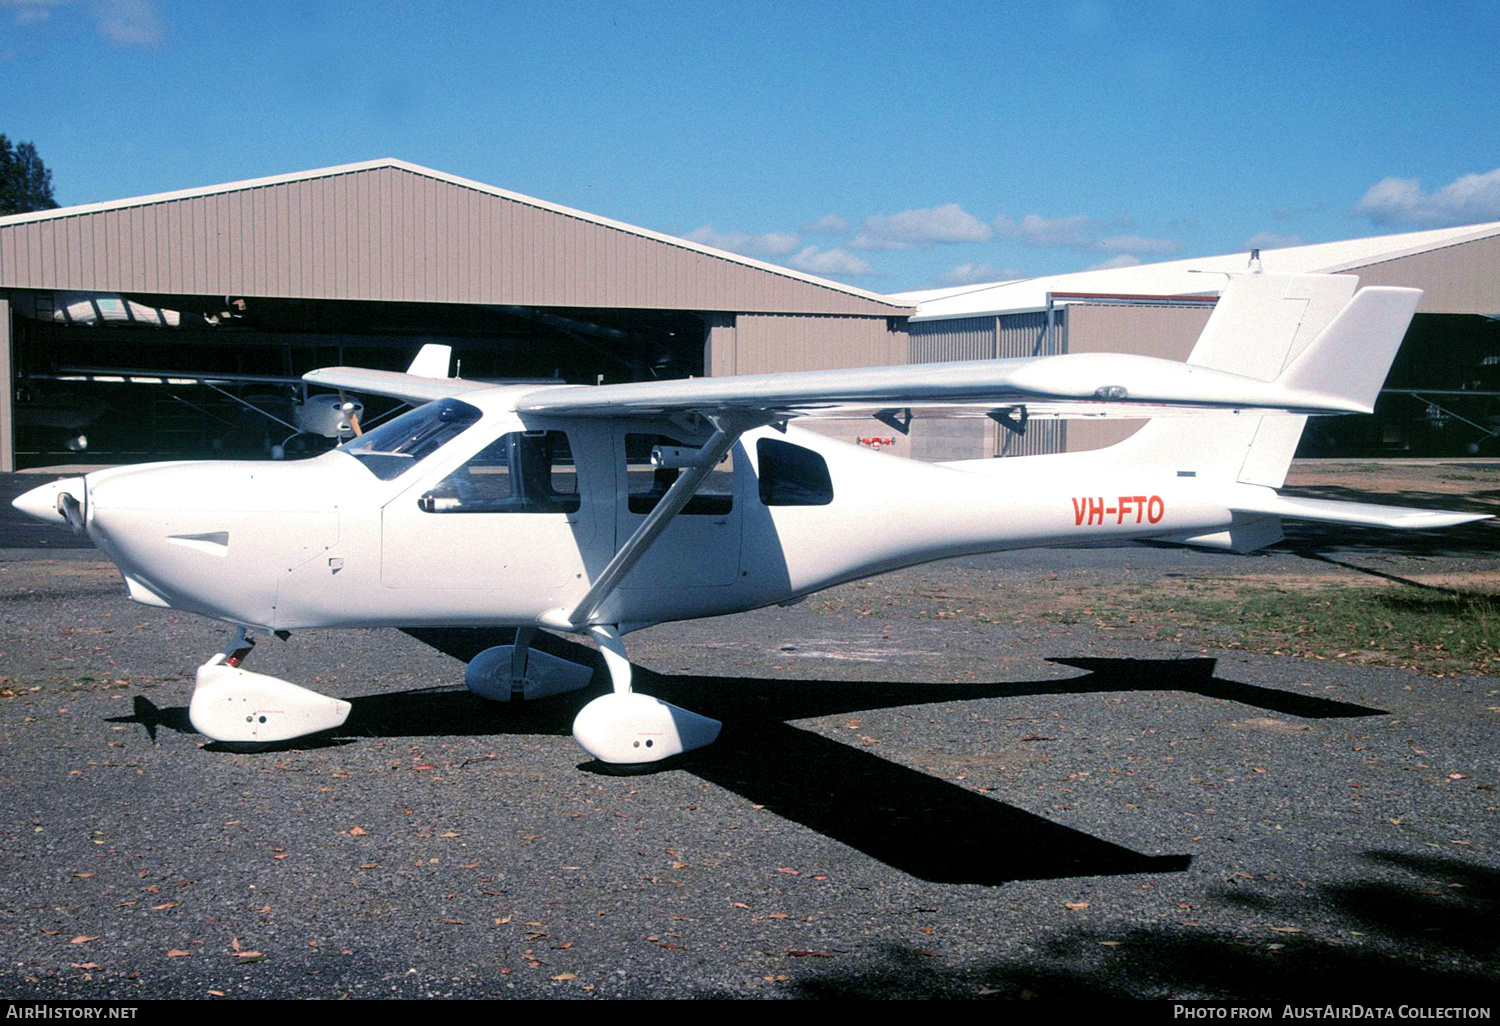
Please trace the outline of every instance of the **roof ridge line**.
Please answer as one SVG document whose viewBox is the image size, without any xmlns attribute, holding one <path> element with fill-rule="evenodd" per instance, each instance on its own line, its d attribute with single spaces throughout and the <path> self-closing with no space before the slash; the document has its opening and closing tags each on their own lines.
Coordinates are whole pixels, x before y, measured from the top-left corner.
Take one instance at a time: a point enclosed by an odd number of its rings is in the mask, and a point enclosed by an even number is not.
<svg viewBox="0 0 1500 1026">
<path fill-rule="evenodd" d="M 395 158 L 387 157 L 347 164 L 108 201 L 64 207 L 0 217 L 0 227 L 162 204 L 232 192 L 251 190 L 387 168 L 392 168 L 651 240 L 890 307 L 893 315 L 916 311 L 916 304 L 904 303 L 884 295 L 662 233 Z"/>
</svg>

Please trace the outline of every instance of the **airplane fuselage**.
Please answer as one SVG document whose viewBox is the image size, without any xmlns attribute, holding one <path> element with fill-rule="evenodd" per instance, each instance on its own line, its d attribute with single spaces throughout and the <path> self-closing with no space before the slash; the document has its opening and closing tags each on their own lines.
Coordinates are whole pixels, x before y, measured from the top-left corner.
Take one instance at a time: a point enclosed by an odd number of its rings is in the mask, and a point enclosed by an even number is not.
<svg viewBox="0 0 1500 1026">
<path fill-rule="evenodd" d="M 221 652 L 199 667 L 188 718 L 202 734 L 230 743 L 272 743 L 342 726 L 352 704 L 243 667 L 252 643 L 245 631 L 388 626 L 517 627 L 468 662 L 463 679 L 472 692 L 496 701 L 539 698 L 589 686 L 594 669 L 532 648 L 538 627 L 587 635 L 598 646 L 612 689 L 578 710 L 572 735 L 589 754 L 609 764 L 653 762 L 713 742 L 719 722 L 636 692 L 622 634 L 654 623 L 731 613 L 794 600 L 836 584 L 939 558 L 1027 547 L 1154 539 L 1248 551 L 1280 540 L 1282 517 L 1409 529 L 1454 526 L 1477 516 L 1278 495 L 1308 413 L 1369 411 L 1421 294 L 1409 289 L 1355 287 L 1350 277 L 1250 275 L 1232 280 L 1186 364 L 1112 353 L 612 385 L 496 387 L 445 377 L 448 353 L 416 360 L 406 374 L 332 367 L 309 373 L 311 383 L 430 401 L 315 459 L 295 463 L 178 463 L 114 469 L 40 486 L 15 501 L 25 512 L 86 531 L 118 565 L 134 600 L 202 614 L 238 627 Z M 851 408 L 868 413 L 928 404 L 957 415 L 990 415 L 1015 430 L 1031 416 L 1103 416 L 1102 403 L 1151 420 L 1124 443 L 1093 452 L 931 464 L 859 448 L 786 424 Z M 354 428 L 353 407 L 340 397 L 324 405 Z"/>
<path fill-rule="evenodd" d="M 482 418 L 430 453 L 376 474 L 371 461 L 340 449 L 303 462 L 168 463 L 107 470 L 88 475 L 83 513 L 90 536 L 120 568 L 133 598 L 250 627 L 288 630 L 332 627 L 533 625 L 569 627 L 568 614 L 649 510 L 659 475 L 641 455 L 664 442 L 697 442 L 676 425 L 602 419 L 534 420 L 488 405 Z M 652 623 L 730 613 L 787 601 L 838 583 L 933 559 L 1014 548 L 1196 534 L 1226 528 L 1233 519 L 1220 488 L 1190 467 L 1168 470 L 1113 468 L 1100 452 L 933 465 L 856 447 L 807 431 L 765 428 L 744 434 L 720 469 L 590 619 L 629 630 Z M 539 473 L 546 498 L 521 501 L 514 492 Z M 523 467 L 526 447 L 544 453 L 545 467 Z M 509 461 L 484 456 L 510 438 Z M 514 481 L 498 500 L 482 489 Z"/>
</svg>

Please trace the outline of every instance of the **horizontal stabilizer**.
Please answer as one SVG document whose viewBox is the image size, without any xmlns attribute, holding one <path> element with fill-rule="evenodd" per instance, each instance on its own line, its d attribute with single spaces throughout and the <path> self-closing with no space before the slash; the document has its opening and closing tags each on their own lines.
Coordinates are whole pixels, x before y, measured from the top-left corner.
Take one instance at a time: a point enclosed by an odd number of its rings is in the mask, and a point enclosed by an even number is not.
<svg viewBox="0 0 1500 1026">
<path fill-rule="evenodd" d="M 1429 510 L 1374 504 L 1283 496 L 1268 488 L 1240 485 L 1231 497 L 1230 508 L 1234 513 L 1271 515 L 1279 517 L 1395 529 L 1428 529 L 1445 528 L 1490 519 L 1490 515 L 1453 511 Z"/>
</svg>

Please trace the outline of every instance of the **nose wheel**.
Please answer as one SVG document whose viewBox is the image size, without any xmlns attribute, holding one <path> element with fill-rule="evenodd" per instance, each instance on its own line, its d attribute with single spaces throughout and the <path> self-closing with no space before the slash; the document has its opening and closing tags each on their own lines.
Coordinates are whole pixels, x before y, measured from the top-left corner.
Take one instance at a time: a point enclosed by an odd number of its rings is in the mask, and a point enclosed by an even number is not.
<svg viewBox="0 0 1500 1026">
<path fill-rule="evenodd" d="M 195 690 L 189 707 L 189 718 L 195 729 L 216 741 L 266 745 L 342 726 L 352 708 L 348 702 L 326 696 L 278 678 L 246 671 L 241 665 L 255 645 L 242 627 L 219 653 L 197 669 Z"/>
<path fill-rule="evenodd" d="M 573 726 L 573 738 L 590 755 L 602 762 L 627 765 L 651 763 L 710 744 L 716 739 L 721 728 L 721 722 L 689 711 L 646 695 L 633 692 L 631 685 L 632 668 L 617 628 L 606 625 L 590 625 L 587 630 L 599 646 L 611 678 L 613 691 L 592 701 L 578 713 Z"/>
</svg>

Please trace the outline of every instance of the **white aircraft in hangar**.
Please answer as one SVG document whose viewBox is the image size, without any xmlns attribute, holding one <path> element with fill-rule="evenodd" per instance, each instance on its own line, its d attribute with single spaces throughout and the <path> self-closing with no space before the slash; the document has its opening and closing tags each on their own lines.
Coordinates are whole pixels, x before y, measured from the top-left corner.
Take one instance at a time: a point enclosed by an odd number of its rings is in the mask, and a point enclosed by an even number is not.
<svg viewBox="0 0 1500 1026">
<path fill-rule="evenodd" d="M 592 670 L 530 647 L 538 628 L 592 637 L 602 652 L 614 687 L 578 712 L 573 736 L 590 755 L 608 764 L 650 763 L 714 741 L 720 723 L 633 691 L 623 636 L 656 623 L 747 611 L 904 566 L 964 554 L 1086 542 L 1152 539 L 1247 552 L 1280 540 L 1282 517 L 1415 530 L 1451 526 L 1484 516 L 1279 496 L 1306 414 L 1369 413 L 1422 293 L 1404 288 L 1358 287 L 1355 276 L 1249 274 L 1233 276 L 1186 363 L 1116 353 L 592 386 L 495 385 L 447 377 L 447 352 L 425 351 L 408 374 L 335 367 L 306 374 L 311 384 L 398 397 L 420 406 L 316 458 L 299 462 L 183 462 L 108 469 L 43 485 L 14 500 L 23 512 L 85 532 L 120 568 L 130 596 L 142 604 L 201 613 L 236 627 L 232 641 L 198 670 L 189 719 L 201 733 L 222 742 L 271 743 L 341 726 L 351 704 L 239 666 L 253 643 L 246 632 L 359 627 L 516 627 L 515 643 L 486 649 L 466 666 L 465 684 L 482 697 L 532 699 L 588 686 Z M 855 447 L 794 426 L 799 417 L 900 410 L 995 417 L 1014 426 L 1036 416 L 1152 416 L 1127 440 L 1101 451 L 929 464 Z"/>
</svg>

